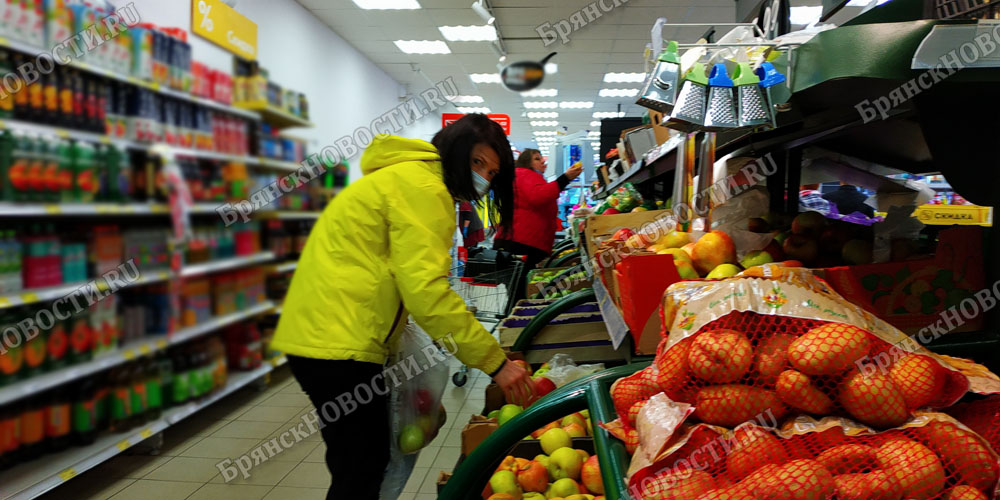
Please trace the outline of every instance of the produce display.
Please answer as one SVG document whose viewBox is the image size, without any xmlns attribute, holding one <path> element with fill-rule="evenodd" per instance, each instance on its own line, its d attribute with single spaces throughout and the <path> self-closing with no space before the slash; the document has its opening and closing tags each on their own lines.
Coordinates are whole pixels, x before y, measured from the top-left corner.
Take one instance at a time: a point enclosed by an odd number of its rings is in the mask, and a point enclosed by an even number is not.
<svg viewBox="0 0 1000 500">
<path fill-rule="evenodd" d="M 997 458 L 989 441 L 945 415 L 925 410 L 951 406 L 968 391 L 986 394 L 1000 392 L 1000 378 L 970 362 L 931 354 L 882 320 L 843 299 L 806 270 L 767 265 L 722 281 L 686 281 L 673 284 L 664 296 L 662 313 L 667 337 L 661 343 L 653 365 L 615 382 L 610 392 L 619 420 L 603 425 L 635 454 L 628 483 L 638 491 L 632 498 L 867 499 L 948 498 L 993 498 L 997 480 Z M 708 465 L 679 473 L 673 465 L 683 458 L 690 468 L 696 451 Z M 665 409 L 660 398 L 687 409 L 678 419 L 678 410 Z M 706 448 L 725 442 L 709 454 Z"/>
<path fill-rule="evenodd" d="M 607 196 L 603 202 L 596 207 L 595 212 L 597 214 L 609 215 L 629 212 L 649 210 L 655 210 L 662 207 L 662 202 L 650 200 L 644 200 L 642 196 L 634 187 L 631 183 L 625 183 Z"/>
</svg>

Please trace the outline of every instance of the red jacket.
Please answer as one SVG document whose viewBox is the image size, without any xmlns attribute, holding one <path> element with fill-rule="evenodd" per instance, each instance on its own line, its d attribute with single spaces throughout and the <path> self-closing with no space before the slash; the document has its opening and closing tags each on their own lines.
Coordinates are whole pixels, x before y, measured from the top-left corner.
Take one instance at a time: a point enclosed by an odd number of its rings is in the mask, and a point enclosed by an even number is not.
<svg viewBox="0 0 1000 500">
<path fill-rule="evenodd" d="M 514 186 L 514 209 L 513 228 L 502 227 L 496 239 L 518 242 L 550 253 L 554 242 L 556 232 L 562 229 L 562 225 L 557 216 L 557 201 L 561 191 L 559 181 L 546 182 L 543 175 L 530 168 L 516 168 Z"/>
</svg>

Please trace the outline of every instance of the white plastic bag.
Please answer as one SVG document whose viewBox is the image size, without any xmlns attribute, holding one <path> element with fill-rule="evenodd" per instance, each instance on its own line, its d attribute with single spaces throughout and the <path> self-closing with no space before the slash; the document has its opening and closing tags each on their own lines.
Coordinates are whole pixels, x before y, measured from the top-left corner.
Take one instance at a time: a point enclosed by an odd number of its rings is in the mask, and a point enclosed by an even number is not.
<svg viewBox="0 0 1000 500">
<path fill-rule="evenodd" d="M 569 355 L 563 354 L 557 354 L 548 362 L 549 370 L 543 375 L 550 380 L 558 387 L 562 386 L 585 376 L 605 369 L 603 364 L 593 364 L 577 366 Z"/>
<path fill-rule="evenodd" d="M 449 377 L 448 364 L 444 362 L 430 363 L 425 350 L 433 345 L 435 349 L 439 348 L 425 331 L 413 322 L 409 322 L 404 328 L 397 342 L 392 362 L 405 364 L 402 366 L 416 366 L 423 369 L 411 378 L 399 377 L 399 385 L 391 388 L 390 401 L 390 416 L 392 428 L 393 445 L 402 455 L 415 453 L 428 444 L 435 438 L 446 419 L 445 411 L 440 402 Z M 412 357 L 413 363 L 407 360 Z"/>
</svg>

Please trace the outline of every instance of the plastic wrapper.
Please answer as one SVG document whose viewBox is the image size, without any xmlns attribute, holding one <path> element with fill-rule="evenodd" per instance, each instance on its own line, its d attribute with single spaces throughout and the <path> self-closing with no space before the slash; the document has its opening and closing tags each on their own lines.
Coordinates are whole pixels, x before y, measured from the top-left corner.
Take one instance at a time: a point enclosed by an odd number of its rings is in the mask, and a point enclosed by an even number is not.
<svg viewBox="0 0 1000 500">
<path fill-rule="evenodd" d="M 570 356 L 565 354 L 556 354 L 548 363 L 548 371 L 543 375 L 550 380 L 558 387 L 574 381 L 585 376 L 605 369 L 604 363 L 581 365 L 576 365 Z"/>
<path fill-rule="evenodd" d="M 390 399 L 390 408 L 393 450 L 392 454 L 406 455 L 416 453 L 434 439 L 447 418 L 441 399 L 449 378 L 448 364 L 444 362 L 431 364 L 411 378 L 400 377 L 399 384 L 391 388 Z M 426 359 L 428 349 L 439 349 L 432 339 L 415 323 L 409 321 L 397 341 L 391 362 L 396 363 L 408 359 Z"/>
<path fill-rule="evenodd" d="M 607 196 L 607 197 L 602 203 L 598 205 L 594 211 L 597 214 L 603 214 L 607 209 L 612 208 L 621 213 L 629 212 L 633 209 L 642 205 L 643 199 L 641 195 L 634 187 L 631 183 L 625 183 Z"/>
<path fill-rule="evenodd" d="M 635 499 L 809 499 L 867 500 L 890 499 L 988 499 L 996 496 L 998 472 L 997 455 L 986 440 L 946 414 L 921 412 L 902 427 L 879 432 L 847 419 L 828 417 L 818 420 L 801 416 L 774 430 L 748 422 L 732 430 L 704 424 L 685 427 L 651 464 L 634 471 L 628 478 L 631 497 Z"/>
</svg>

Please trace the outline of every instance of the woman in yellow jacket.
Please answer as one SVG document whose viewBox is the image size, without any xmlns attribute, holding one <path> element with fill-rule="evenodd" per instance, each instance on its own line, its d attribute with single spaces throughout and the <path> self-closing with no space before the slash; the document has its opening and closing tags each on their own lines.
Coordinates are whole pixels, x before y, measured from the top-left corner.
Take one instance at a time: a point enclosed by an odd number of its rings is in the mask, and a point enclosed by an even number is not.
<svg viewBox="0 0 1000 500">
<path fill-rule="evenodd" d="M 509 143 L 500 126 L 479 114 L 466 116 L 437 133 L 431 143 L 393 136 L 378 136 L 360 159 L 363 177 L 344 190 L 327 206 L 309 237 L 287 295 L 271 347 L 287 354 L 292 372 L 317 409 L 327 450 L 326 461 L 333 480 L 327 498 L 360 500 L 377 499 L 384 471 L 389 459 L 390 427 L 386 403 L 391 384 L 404 375 L 384 366 L 395 334 L 401 330 L 409 314 L 435 340 L 450 335 L 449 344 L 458 346 L 454 355 L 466 365 L 490 374 L 512 401 L 527 401 L 534 388 L 526 371 L 506 358 L 498 343 L 467 310 L 464 301 L 449 287 L 450 247 L 456 228 L 455 201 L 476 201 L 492 190 L 497 223 L 506 223 L 512 218 L 514 165 Z"/>
</svg>

